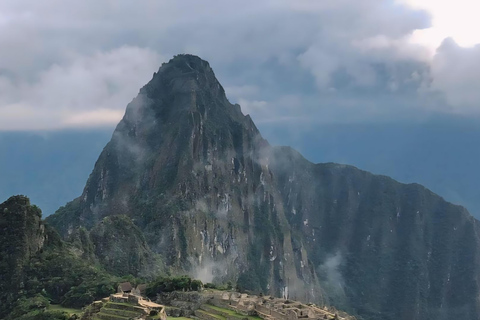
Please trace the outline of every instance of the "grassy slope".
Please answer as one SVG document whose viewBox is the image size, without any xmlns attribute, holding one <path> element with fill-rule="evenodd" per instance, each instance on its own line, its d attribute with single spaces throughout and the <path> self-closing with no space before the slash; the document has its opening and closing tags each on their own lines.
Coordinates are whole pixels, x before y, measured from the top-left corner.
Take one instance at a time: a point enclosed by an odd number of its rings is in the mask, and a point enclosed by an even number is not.
<svg viewBox="0 0 480 320">
<path fill-rule="evenodd" d="M 56 305 L 52 304 L 49 306 L 49 310 L 56 311 L 62 311 L 68 313 L 70 316 L 74 314 L 80 316 L 83 311 L 81 309 L 67 308 L 60 306 L 62 305 Z"/>
</svg>

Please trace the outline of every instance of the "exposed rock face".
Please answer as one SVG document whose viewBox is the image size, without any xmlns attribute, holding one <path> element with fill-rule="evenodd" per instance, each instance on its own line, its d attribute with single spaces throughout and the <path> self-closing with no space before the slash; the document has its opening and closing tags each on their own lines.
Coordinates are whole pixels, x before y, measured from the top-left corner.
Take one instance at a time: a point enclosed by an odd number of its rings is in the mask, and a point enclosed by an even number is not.
<svg viewBox="0 0 480 320">
<path fill-rule="evenodd" d="M 355 311 L 371 319 L 446 319 L 450 317 L 479 318 L 479 244 L 477 223 L 463 208 L 452 205 L 419 185 L 405 185 L 383 176 L 376 176 L 352 167 L 333 164 L 312 164 L 292 149 L 272 147 L 263 139 L 250 118 L 242 114 L 239 106 L 230 104 L 208 63 L 195 56 L 181 55 L 164 64 L 127 108 L 126 113 L 97 162 L 82 195 L 47 219 L 66 237 L 79 227 L 94 228 L 105 217 L 122 214 L 131 218 L 144 234 L 150 248 L 163 256 L 167 265 L 198 277 L 237 281 L 244 288 L 321 303 L 334 302 L 337 307 Z"/>
<path fill-rule="evenodd" d="M 162 261 L 156 258 L 155 254 L 150 250 L 141 231 L 132 222 L 127 216 L 111 216 L 105 218 L 92 229 L 90 233 L 90 239 L 93 244 L 95 257 L 99 260 L 100 264 L 107 270 L 116 275 L 139 275 L 145 277 L 149 277 L 160 273 L 162 269 Z"/>
</svg>

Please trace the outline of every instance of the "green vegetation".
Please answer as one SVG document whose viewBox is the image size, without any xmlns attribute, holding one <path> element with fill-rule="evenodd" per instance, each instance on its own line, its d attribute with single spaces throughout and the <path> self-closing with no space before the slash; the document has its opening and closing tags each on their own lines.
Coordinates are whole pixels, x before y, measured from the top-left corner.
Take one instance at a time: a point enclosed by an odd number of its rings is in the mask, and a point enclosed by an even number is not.
<svg viewBox="0 0 480 320">
<path fill-rule="evenodd" d="M 256 273 L 253 270 L 249 272 L 248 271 L 241 274 L 240 275 L 237 281 L 237 283 L 236 290 L 240 292 L 253 292 L 257 293 L 262 291 L 262 289 L 260 285 L 260 281 Z"/>
<path fill-rule="evenodd" d="M 58 318 L 60 313 L 64 313 L 68 314 L 77 313 L 79 309 L 91 303 L 96 300 L 115 292 L 115 287 L 118 281 L 118 279 L 111 276 L 103 271 L 91 266 L 75 257 L 65 248 L 53 247 L 46 250 L 34 257 L 24 267 L 23 275 L 26 280 L 24 284 L 24 290 L 15 294 L 22 301 L 34 301 L 28 304 L 21 302 L 14 307 L 15 312 L 25 312 L 29 317 L 33 316 L 28 312 L 28 306 L 33 305 L 34 309 L 45 309 L 45 313 L 54 314 Z M 60 304 L 63 306 L 52 306 L 39 304 L 40 301 L 50 301 L 56 304 Z M 43 313 L 35 314 L 35 319 L 42 319 Z M 18 315 L 12 317 L 12 319 L 17 319 Z"/>
<path fill-rule="evenodd" d="M 48 310 L 53 311 L 59 311 L 64 312 L 70 315 L 70 316 L 76 314 L 76 315 L 80 315 L 83 311 L 81 309 L 69 308 L 64 307 L 60 305 L 58 305 L 50 304 Z"/>
<path fill-rule="evenodd" d="M 152 297 L 156 296 L 157 293 L 165 292 L 182 291 L 200 291 L 203 287 L 203 283 L 199 280 L 195 280 L 187 276 L 181 276 L 177 277 L 160 277 L 148 285 L 146 291 L 147 296 Z"/>
<path fill-rule="evenodd" d="M 31 259 L 25 267 L 24 275 L 27 280 L 25 283 L 25 289 L 23 293 L 27 297 L 37 293 L 41 292 L 54 303 L 61 304 L 66 307 L 80 308 L 96 300 L 115 292 L 116 284 L 118 280 L 97 267 L 93 266 L 87 262 L 77 258 L 69 249 L 69 247 L 63 244 L 60 240 L 54 244 L 50 244 L 45 247 L 43 251 Z"/>
<path fill-rule="evenodd" d="M 229 290 L 233 290 L 233 286 L 231 281 L 226 282 L 228 283 L 220 284 L 208 283 L 204 284 L 204 288 L 207 289 L 211 289 L 223 291 Z"/>
<path fill-rule="evenodd" d="M 71 310 L 67 310 L 56 307 L 50 307 L 50 303 L 69 308 L 79 309 L 92 302 L 115 292 L 116 286 L 120 279 L 112 276 L 100 268 L 86 260 L 79 258 L 71 246 L 61 240 L 57 232 L 41 221 L 41 212 L 36 206 L 32 206 L 28 198 L 23 196 L 17 196 L 11 198 L 4 203 L 0 205 L 0 228 L 7 231 L 0 235 L 0 255 L 2 259 L 0 266 L 0 318 L 15 319 L 41 319 L 45 318 L 58 319 L 68 316 Z"/>
<path fill-rule="evenodd" d="M 48 299 L 39 294 L 29 298 L 21 297 L 16 303 L 12 313 L 5 319 L 10 320 L 18 319 L 22 320 L 67 320 L 70 318 L 70 314 L 64 310 L 58 310 L 52 309 L 48 300 Z"/>
</svg>

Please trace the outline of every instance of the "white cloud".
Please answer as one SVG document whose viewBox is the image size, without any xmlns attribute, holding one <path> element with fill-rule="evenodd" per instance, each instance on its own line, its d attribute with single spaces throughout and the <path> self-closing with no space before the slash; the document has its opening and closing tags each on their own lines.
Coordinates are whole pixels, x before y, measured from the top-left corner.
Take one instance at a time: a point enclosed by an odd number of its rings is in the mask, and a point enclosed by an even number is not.
<svg viewBox="0 0 480 320">
<path fill-rule="evenodd" d="M 466 0 L 449 1 L 429 0 L 401 0 L 401 2 L 407 3 L 413 7 L 428 10 L 432 16 L 432 26 L 427 29 L 417 31 L 414 36 L 414 40 L 432 47 L 433 50 L 437 49 L 441 42 L 446 38 L 451 37 L 460 45 L 466 47 L 471 47 L 480 42 L 480 37 L 478 30 L 480 27 L 480 22 L 478 18 L 478 12 L 480 8 L 480 4 L 476 1 Z"/>
<path fill-rule="evenodd" d="M 461 48 L 451 39 L 446 39 L 438 50 L 431 65 L 432 82 L 429 89 L 438 91 L 444 94 L 453 112 L 462 114 L 480 114 L 480 73 L 477 71 L 480 70 L 480 45 L 470 48 Z"/>
<path fill-rule="evenodd" d="M 248 85 L 243 85 L 239 86 L 233 86 L 225 87 L 225 89 L 226 93 L 230 100 L 234 101 L 238 101 L 240 99 L 253 96 L 259 93 L 259 89 L 258 86 Z"/>
<path fill-rule="evenodd" d="M 56 63 L 37 75 L 34 80 L 22 79 L 17 81 L 6 76 L 0 77 L 0 130 L 23 129 L 28 130 L 51 129 L 67 127 L 83 127 L 103 125 L 111 125 L 120 119 L 127 103 L 135 97 L 140 87 L 148 81 L 160 63 L 160 57 L 151 50 L 126 46 L 106 52 L 101 52 L 90 55 L 70 55 L 67 62 L 60 65 Z"/>
<path fill-rule="evenodd" d="M 321 18 L 327 22 L 322 25 L 314 42 L 298 58 L 302 66 L 312 72 L 320 89 L 332 89 L 332 77 L 334 72 L 341 68 L 351 77 L 355 84 L 361 87 L 370 87 L 376 85 L 379 80 L 373 66 L 381 64 L 390 65 L 407 61 L 426 62 L 429 57 L 427 49 L 417 44 L 411 43 L 410 38 L 414 31 L 428 26 L 428 17 L 423 13 L 411 10 L 405 6 L 397 3 L 381 2 L 373 0 L 357 1 L 344 0 L 327 3 L 320 2 L 315 5 Z"/>
<path fill-rule="evenodd" d="M 264 112 L 267 108 L 268 104 L 266 101 L 252 100 L 240 99 L 239 102 L 240 105 L 244 114 L 260 113 Z"/>
<path fill-rule="evenodd" d="M 64 120 L 64 124 L 70 126 L 87 127 L 107 125 L 114 125 L 118 123 L 121 119 L 124 113 L 122 110 L 99 109 L 91 111 L 75 114 L 69 117 Z"/>
<path fill-rule="evenodd" d="M 132 2 L 128 1 L 102 2 L 90 0 L 71 2 L 57 0 L 25 1 L 4 0 L 0 2 L 0 41 L 2 48 L 0 59 L 0 130 L 29 129 L 52 129 L 70 126 L 110 125 L 157 69 L 165 57 L 185 52 L 199 55 L 210 62 L 232 102 L 239 102 L 247 113 L 252 113 L 254 120 L 283 119 L 332 119 L 346 105 L 350 105 L 341 120 L 383 118 L 389 113 L 394 117 L 405 108 L 402 104 L 409 103 L 421 109 L 424 97 L 417 97 L 420 84 L 426 85 L 433 76 L 432 88 L 421 93 L 429 95 L 433 91 L 448 92 L 448 71 L 438 67 L 440 55 L 433 61 L 425 45 L 411 42 L 411 34 L 430 26 L 430 18 L 427 13 L 412 8 L 395 0 L 348 0 L 328 1 L 306 0 L 229 1 L 211 0 L 204 2 L 186 0 L 181 3 L 173 0 Z M 459 104 L 454 107 L 471 113 L 473 108 L 461 106 L 466 102 L 449 93 L 449 102 Z M 302 96 L 295 104 L 281 102 L 287 96 Z M 456 83 L 461 83 L 465 79 L 458 71 Z M 448 59 L 458 59 L 451 54 Z"/>
</svg>

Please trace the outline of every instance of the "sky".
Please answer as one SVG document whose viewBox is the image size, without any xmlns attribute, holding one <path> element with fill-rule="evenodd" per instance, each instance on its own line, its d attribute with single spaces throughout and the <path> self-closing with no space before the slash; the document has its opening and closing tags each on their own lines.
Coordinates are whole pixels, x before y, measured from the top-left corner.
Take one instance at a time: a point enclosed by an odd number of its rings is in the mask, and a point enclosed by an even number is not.
<svg viewBox="0 0 480 320">
<path fill-rule="evenodd" d="M 54 0 L 1 0 L 0 8 L 0 131 L 56 130 L 70 128 L 85 129 L 114 126 L 122 116 L 126 106 L 163 62 L 180 53 L 196 54 L 209 61 L 232 103 L 239 103 L 245 113 L 251 114 L 257 124 L 267 123 L 308 126 L 313 127 L 322 123 L 419 122 L 436 115 L 475 118 L 480 116 L 480 71 L 479 21 L 475 15 L 479 6 L 474 1 L 458 0 L 454 2 L 427 0 L 300 0 L 230 1 L 212 0 L 158 1 L 92 0 L 76 1 Z"/>
</svg>

